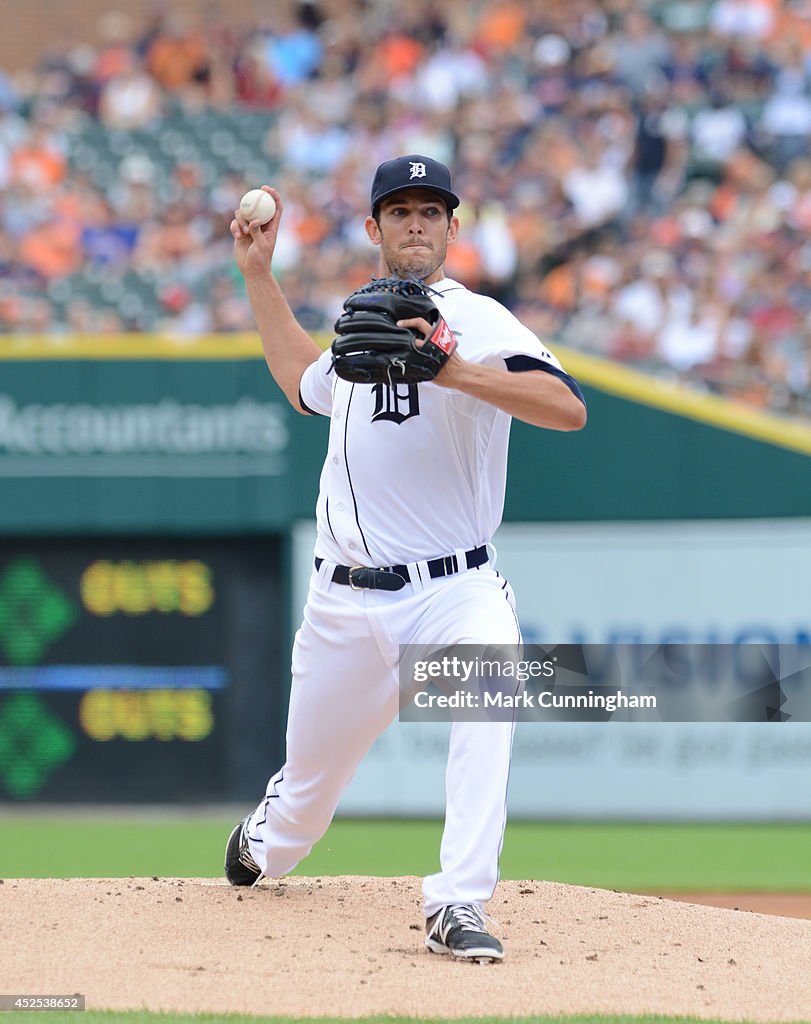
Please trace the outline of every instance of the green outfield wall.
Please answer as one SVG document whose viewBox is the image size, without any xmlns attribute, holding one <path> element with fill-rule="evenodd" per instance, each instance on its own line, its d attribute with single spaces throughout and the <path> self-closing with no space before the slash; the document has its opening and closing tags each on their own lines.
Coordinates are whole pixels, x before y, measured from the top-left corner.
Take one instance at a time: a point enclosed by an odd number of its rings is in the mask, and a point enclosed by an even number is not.
<svg viewBox="0 0 811 1024">
<path fill-rule="evenodd" d="M 13 339 L 0 346 L 0 533 L 60 533 L 233 534 L 247 532 L 284 532 L 293 520 L 312 516 L 327 425 L 322 417 L 300 417 L 290 409 L 259 357 L 255 337 L 223 336 L 188 342 L 133 337 L 73 340 Z M 578 354 L 561 354 L 583 382 L 589 406 L 589 426 L 575 436 L 541 431 L 514 423 L 505 520 L 538 521 L 796 517 L 811 514 L 811 430 L 710 398 L 703 399 Z"/>
</svg>

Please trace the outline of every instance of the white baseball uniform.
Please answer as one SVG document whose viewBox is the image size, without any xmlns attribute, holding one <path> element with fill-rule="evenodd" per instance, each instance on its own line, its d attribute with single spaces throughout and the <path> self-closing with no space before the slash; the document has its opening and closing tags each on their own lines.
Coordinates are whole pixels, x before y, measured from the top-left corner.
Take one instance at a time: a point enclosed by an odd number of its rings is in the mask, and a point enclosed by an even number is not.
<svg viewBox="0 0 811 1024">
<path fill-rule="evenodd" d="M 431 383 L 397 386 L 352 384 L 336 377 L 328 350 L 304 372 L 299 390 L 305 409 L 331 418 L 328 448 L 321 476 L 317 513 L 316 559 L 303 619 L 294 643 L 286 763 L 269 781 L 266 796 L 246 823 L 250 851 L 265 876 L 272 877 L 291 871 L 326 831 L 342 793 L 367 750 L 398 713 L 400 645 L 518 644 L 520 633 L 511 587 L 487 562 L 470 569 L 465 554 L 488 544 L 503 515 L 510 416 L 489 403 Z M 491 898 L 498 879 L 498 859 L 503 838 L 513 722 L 453 722 L 446 773 L 446 818 L 440 854 L 441 871 L 424 879 L 425 916 L 450 903 L 483 903 Z M 433 299 L 457 337 L 460 354 L 468 361 L 517 370 L 543 368 L 567 379 L 555 357 L 502 305 L 447 278 L 431 286 Z M 409 582 L 399 591 L 357 590 L 332 580 L 336 566 L 407 566 Z M 428 561 L 443 557 L 441 577 Z"/>
</svg>

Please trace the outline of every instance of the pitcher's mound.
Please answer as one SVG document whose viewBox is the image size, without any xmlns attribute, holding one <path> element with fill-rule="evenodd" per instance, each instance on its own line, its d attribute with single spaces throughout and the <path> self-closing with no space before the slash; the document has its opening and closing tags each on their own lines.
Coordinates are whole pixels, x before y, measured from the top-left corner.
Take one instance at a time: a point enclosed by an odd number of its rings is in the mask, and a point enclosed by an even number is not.
<svg viewBox="0 0 811 1024">
<path fill-rule="evenodd" d="M 502 882 L 487 909 L 507 954 L 503 963 L 486 965 L 459 962 L 424 951 L 420 885 L 417 878 L 338 877 L 265 881 L 254 889 L 233 889 L 219 879 L 125 879 L 5 880 L 0 887 L 0 913 L 4 935 L 3 989 L 28 994 L 85 994 L 88 1008 L 137 1008 L 189 1012 L 358 1016 L 384 1013 L 423 1017 L 584 1013 L 690 1015 L 734 1020 L 795 1021 L 807 1018 L 811 1004 L 811 921 L 692 905 L 658 898 L 544 882 Z"/>
</svg>

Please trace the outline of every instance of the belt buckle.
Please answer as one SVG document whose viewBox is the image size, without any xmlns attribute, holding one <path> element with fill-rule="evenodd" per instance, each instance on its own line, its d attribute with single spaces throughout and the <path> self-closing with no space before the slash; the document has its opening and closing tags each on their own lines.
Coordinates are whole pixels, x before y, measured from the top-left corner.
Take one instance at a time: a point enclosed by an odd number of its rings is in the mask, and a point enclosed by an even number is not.
<svg viewBox="0 0 811 1024">
<path fill-rule="evenodd" d="M 357 591 L 366 589 L 362 587 L 357 585 L 353 582 L 353 577 L 352 575 L 354 571 L 364 568 L 365 567 L 357 565 L 349 568 L 348 575 L 348 579 L 349 585 L 351 589 Z"/>
</svg>

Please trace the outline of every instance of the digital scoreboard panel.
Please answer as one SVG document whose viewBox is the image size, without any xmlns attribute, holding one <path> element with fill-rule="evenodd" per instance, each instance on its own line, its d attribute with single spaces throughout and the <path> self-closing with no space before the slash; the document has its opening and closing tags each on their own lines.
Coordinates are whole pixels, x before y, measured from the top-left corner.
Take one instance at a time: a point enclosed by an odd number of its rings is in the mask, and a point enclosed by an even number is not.
<svg viewBox="0 0 811 1024">
<path fill-rule="evenodd" d="M 0 799 L 9 801 L 88 802 L 198 802 L 252 798 L 281 761 L 288 653 L 283 629 L 280 540 L 267 537 L 172 539 L 132 538 L 0 539 Z"/>
</svg>

